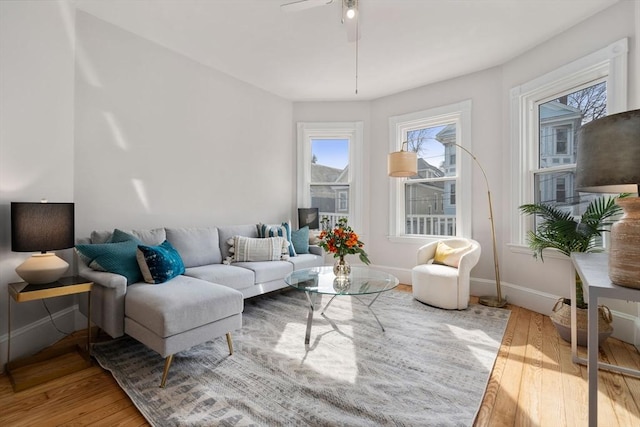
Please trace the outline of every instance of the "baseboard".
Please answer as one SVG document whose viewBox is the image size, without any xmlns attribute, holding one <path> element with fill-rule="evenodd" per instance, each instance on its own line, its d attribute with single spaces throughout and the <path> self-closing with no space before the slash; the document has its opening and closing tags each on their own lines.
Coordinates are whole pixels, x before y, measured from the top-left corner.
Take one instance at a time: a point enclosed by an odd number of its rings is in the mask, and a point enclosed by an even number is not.
<svg viewBox="0 0 640 427">
<path fill-rule="evenodd" d="M 561 296 L 551 294 L 523 287 L 503 281 L 501 287 L 503 296 L 508 302 L 538 313 L 549 316 L 552 312 L 552 308 Z M 638 348 L 638 343 L 640 327 L 640 319 L 636 316 L 614 310 L 611 310 L 614 330 L 612 336 L 625 342 L 635 344 Z M 495 281 L 473 278 L 471 280 L 471 295 L 478 295 L 483 291 L 490 295 L 496 295 Z"/>
<path fill-rule="evenodd" d="M 635 326 L 634 331 L 635 334 L 633 343 L 637 350 L 640 351 L 640 317 L 637 317 L 634 322 Z"/>
<path fill-rule="evenodd" d="M 561 296 L 551 294 L 501 281 L 501 294 L 508 302 L 535 312 L 549 316 L 552 312 L 552 308 Z M 640 349 L 640 318 L 629 314 L 611 310 L 613 318 L 613 326 L 614 330 L 612 336 L 625 342 L 633 344 Z M 497 292 L 495 280 L 482 279 L 471 277 L 470 295 L 479 296 L 488 295 L 495 296 Z M 385 271 L 398 277 L 400 283 L 411 284 L 411 270 L 396 268 L 388 266 L 375 266 L 375 268 Z"/>
<path fill-rule="evenodd" d="M 19 328 L 12 329 L 11 334 L 11 360 L 15 360 L 21 358 L 31 355 L 55 343 L 64 337 L 51 323 L 49 316 L 47 316 Z M 70 332 L 77 330 L 79 309 L 77 305 L 73 305 L 57 312 L 51 314 L 57 327 L 63 331 Z M 5 334 L 0 337 L 0 372 L 4 372 L 7 361 L 8 334 Z M 86 318 L 80 314 L 81 317 L 85 319 L 84 328 L 86 328 Z M 12 313 L 14 319 L 15 313 Z"/>
</svg>

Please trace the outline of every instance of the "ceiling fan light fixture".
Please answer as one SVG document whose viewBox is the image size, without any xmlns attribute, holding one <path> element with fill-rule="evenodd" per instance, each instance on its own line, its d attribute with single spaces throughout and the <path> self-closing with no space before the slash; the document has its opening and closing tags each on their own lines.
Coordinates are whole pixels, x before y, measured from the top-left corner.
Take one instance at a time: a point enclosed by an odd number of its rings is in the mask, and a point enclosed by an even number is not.
<svg viewBox="0 0 640 427">
<path fill-rule="evenodd" d="M 344 16 L 348 19 L 354 19 L 356 15 L 357 11 L 357 0 L 343 0 L 343 6 Z"/>
<path fill-rule="evenodd" d="M 349 8 L 348 10 L 347 8 L 346 16 L 348 19 L 352 19 L 354 18 L 356 13 L 354 8 Z"/>
</svg>

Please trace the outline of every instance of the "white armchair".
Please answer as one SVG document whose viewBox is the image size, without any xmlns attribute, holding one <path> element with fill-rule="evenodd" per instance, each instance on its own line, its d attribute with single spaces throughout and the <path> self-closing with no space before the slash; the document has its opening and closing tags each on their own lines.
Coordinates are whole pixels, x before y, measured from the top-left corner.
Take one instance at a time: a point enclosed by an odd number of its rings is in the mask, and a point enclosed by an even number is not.
<svg viewBox="0 0 640 427">
<path fill-rule="evenodd" d="M 456 309 L 460 310 L 468 308 L 470 289 L 470 271 L 478 263 L 481 252 L 480 244 L 476 240 L 459 238 L 452 238 L 433 242 L 421 247 L 417 254 L 417 264 L 412 270 L 412 291 L 415 299 L 430 305 L 446 309 Z M 435 260 L 439 242 L 443 244 L 438 252 L 438 260 Z"/>
</svg>

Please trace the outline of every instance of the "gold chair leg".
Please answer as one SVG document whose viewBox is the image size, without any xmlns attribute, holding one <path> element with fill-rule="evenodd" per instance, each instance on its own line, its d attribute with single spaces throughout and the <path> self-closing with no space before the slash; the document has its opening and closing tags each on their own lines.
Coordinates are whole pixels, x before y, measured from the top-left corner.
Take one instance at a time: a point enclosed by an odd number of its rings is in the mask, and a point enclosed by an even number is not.
<svg viewBox="0 0 640 427">
<path fill-rule="evenodd" d="M 230 333 L 227 333 L 226 335 L 229 351 L 230 355 L 234 354 L 233 353 L 233 347 L 232 338 Z"/>
<path fill-rule="evenodd" d="M 171 364 L 173 359 L 173 354 L 166 357 L 165 362 L 163 373 L 160 385 L 160 388 L 165 388 L 165 385 L 169 370 Z"/>
</svg>

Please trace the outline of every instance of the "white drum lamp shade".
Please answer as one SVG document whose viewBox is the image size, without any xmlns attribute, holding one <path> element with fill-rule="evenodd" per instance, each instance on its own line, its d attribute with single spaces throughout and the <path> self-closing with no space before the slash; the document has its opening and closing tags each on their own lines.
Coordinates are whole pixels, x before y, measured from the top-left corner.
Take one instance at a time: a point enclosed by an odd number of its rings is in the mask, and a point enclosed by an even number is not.
<svg viewBox="0 0 640 427">
<path fill-rule="evenodd" d="M 68 269 L 68 263 L 58 257 L 52 252 L 47 251 L 59 250 L 73 247 L 75 238 L 74 229 L 74 203 L 37 203 L 11 202 L 11 250 L 15 252 L 41 252 L 34 255 L 16 268 L 17 274 L 25 281 L 31 284 L 40 284 L 54 282 L 60 278 Z"/>
<path fill-rule="evenodd" d="M 390 153 L 388 156 L 388 175 L 391 177 L 409 177 L 417 174 L 417 153 L 413 151 L 405 151 L 401 147 L 401 151 Z M 407 142 L 403 142 L 403 147 Z"/>
<path fill-rule="evenodd" d="M 603 193 L 637 193 L 640 182 L 640 110 L 632 110 L 598 119 L 582 126 L 577 135 L 576 187 L 578 191 Z M 616 203 L 623 209 L 623 217 L 611 226 L 611 245 L 609 253 L 609 275 L 612 282 L 618 285 L 640 289 L 640 197 L 619 198 Z"/>
</svg>

